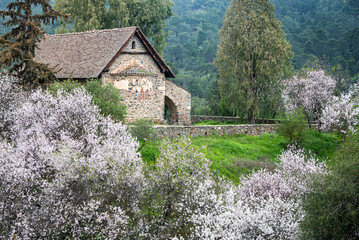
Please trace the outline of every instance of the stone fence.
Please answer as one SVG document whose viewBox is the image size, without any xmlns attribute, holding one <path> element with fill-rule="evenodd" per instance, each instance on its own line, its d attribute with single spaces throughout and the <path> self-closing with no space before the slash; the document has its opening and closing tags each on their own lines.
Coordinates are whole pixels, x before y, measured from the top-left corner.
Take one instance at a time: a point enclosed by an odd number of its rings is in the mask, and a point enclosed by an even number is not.
<svg viewBox="0 0 359 240">
<path fill-rule="evenodd" d="M 265 133 L 272 133 L 276 132 L 277 125 L 273 124 L 263 124 L 261 125 L 213 125 L 191 126 L 165 125 L 155 125 L 154 127 L 157 132 L 157 137 L 160 138 L 168 137 L 173 138 L 180 136 L 194 137 L 198 136 L 219 135 L 219 136 L 226 135 L 246 134 L 247 135 L 261 135 Z"/>
<path fill-rule="evenodd" d="M 224 122 L 229 121 L 236 123 L 245 123 L 248 121 L 237 117 L 233 117 L 215 116 L 195 115 L 191 115 L 191 120 L 192 124 L 196 122 L 199 122 L 207 120 L 210 121 Z M 255 123 L 258 124 L 276 124 L 281 122 L 281 120 L 267 119 L 255 119 Z"/>
</svg>

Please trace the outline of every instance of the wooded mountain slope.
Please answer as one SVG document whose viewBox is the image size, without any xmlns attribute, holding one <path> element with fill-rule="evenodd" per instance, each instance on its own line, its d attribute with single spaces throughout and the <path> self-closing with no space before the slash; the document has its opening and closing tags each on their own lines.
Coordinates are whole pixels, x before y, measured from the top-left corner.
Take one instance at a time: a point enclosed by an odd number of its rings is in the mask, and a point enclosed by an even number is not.
<svg viewBox="0 0 359 240">
<path fill-rule="evenodd" d="M 329 65 L 341 65 L 352 77 L 359 72 L 359 22 L 354 11 L 355 1 L 335 0 L 270 0 L 276 7 L 277 17 L 282 23 L 295 56 L 293 62 L 295 69 L 300 69 L 310 58 L 315 57 L 322 59 Z M 194 96 L 205 97 L 209 93 L 210 81 L 216 78 L 216 69 L 213 65 L 213 59 L 215 58 L 218 41 L 218 31 L 221 26 L 225 12 L 229 4 L 229 0 L 220 1 L 208 0 L 175 0 L 174 16 L 167 21 L 167 29 L 171 32 L 167 40 L 167 47 L 163 55 L 177 70 L 177 83 L 190 90 Z"/>
</svg>

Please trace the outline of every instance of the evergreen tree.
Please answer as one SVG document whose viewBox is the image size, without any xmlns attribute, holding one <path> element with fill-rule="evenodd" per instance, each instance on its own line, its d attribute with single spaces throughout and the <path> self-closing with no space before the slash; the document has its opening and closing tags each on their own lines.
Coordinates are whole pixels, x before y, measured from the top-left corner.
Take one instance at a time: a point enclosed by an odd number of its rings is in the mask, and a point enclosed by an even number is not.
<svg viewBox="0 0 359 240">
<path fill-rule="evenodd" d="M 0 15 L 4 20 L 7 16 L 8 20 L 2 24 L 6 27 L 11 28 L 11 30 L 0 37 L 0 68 L 7 68 L 12 74 L 16 75 L 21 79 L 21 83 L 27 87 L 33 87 L 37 84 L 51 80 L 55 78 L 49 67 L 45 64 L 37 63 L 34 59 L 36 46 L 44 34 L 45 32 L 41 26 L 41 24 L 53 24 L 59 18 L 64 16 L 63 14 L 57 11 L 53 10 L 49 0 L 17 0 L 9 3 L 6 10 L 1 10 Z M 32 7 L 41 6 L 42 10 L 42 14 L 34 14 Z"/>
<path fill-rule="evenodd" d="M 290 67 L 290 61 L 293 55 L 290 49 L 290 45 L 285 39 L 285 35 L 281 27 L 281 23 L 275 18 L 274 7 L 268 0 L 232 0 L 226 14 L 220 33 L 220 40 L 216 62 L 219 69 L 221 90 L 221 96 L 229 103 L 232 110 L 238 115 L 243 117 L 247 117 L 250 123 L 254 123 L 261 96 L 275 92 L 272 88 L 278 86 L 277 82 L 280 80 Z"/>
<path fill-rule="evenodd" d="M 161 53 L 165 46 L 165 40 L 168 34 L 164 32 L 165 22 L 163 21 L 172 16 L 173 0 L 81 0 L 77 1 L 69 0 L 55 0 L 55 8 L 71 15 L 68 22 L 62 22 L 61 26 L 58 32 L 80 32 L 98 29 L 107 29 L 128 27 L 133 26 L 137 26 L 143 31 L 145 35 L 153 40 L 156 49 Z"/>
</svg>

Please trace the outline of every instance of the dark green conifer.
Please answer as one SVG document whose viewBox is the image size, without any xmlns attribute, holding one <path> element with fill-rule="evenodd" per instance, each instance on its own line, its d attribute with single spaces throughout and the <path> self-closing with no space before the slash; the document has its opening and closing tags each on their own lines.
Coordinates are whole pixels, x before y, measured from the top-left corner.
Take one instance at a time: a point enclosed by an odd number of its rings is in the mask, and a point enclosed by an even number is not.
<svg viewBox="0 0 359 240">
<path fill-rule="evenodd" d="M 53 24 L 58 18 L 65 17 L 62 13 L 54 10 L 48 0 L 16 0 L 9 3 L 6 9 L 0 11 L 0 16 L 8 21 L 2 24 L 6 27 L 11 28 L 11 30 L 0 37 L 0 68 L 5 68 L 12 74 L 18 76 L 22 84 L 27 88 L 31 88 L 39 84 L 53 80 L 55 77 L 50 68 L 46 64 L 37 63 L 34 59 L 36 46 L 45 33 L 41 25 Z M 37 14 L 33 12 L 33 8 L 39 5 L 42 9 L 42 14 Z"/>
</svg>

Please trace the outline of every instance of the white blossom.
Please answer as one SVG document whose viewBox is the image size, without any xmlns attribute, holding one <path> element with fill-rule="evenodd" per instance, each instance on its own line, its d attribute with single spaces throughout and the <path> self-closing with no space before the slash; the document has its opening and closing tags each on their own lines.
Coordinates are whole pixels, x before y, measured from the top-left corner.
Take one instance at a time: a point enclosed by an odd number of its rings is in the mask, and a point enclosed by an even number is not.
<svg viewBox="0 0 359 240">
<path fill-rule="evenodd" d="M 333 94 L 336 85 L 336 81 L 331 77 L 325 74 L 323 70 L 313 70 L 306 73 L 305 77 L 295 76 L 293 78 L 289 79 L 284 82 L 283 98 L 285 105 L 287 111 L 291 112 L 297 109 L 302 108 L 308 117 L 312 113 L 317 120 L 322 114 L 322 110 L 325 104 L 330 98 Z"/>
</svg>

